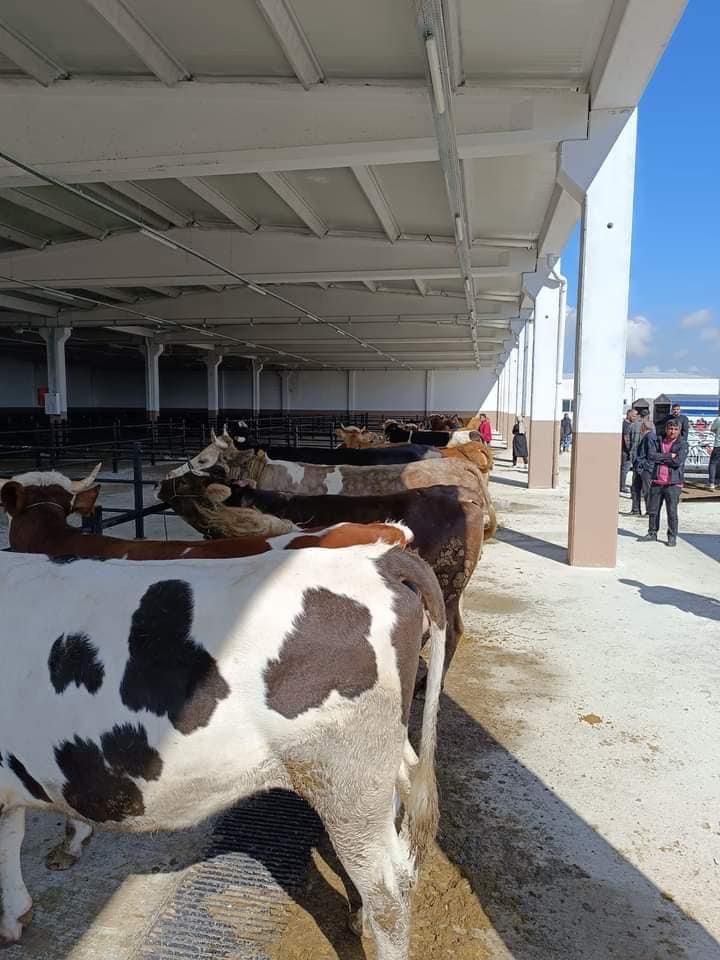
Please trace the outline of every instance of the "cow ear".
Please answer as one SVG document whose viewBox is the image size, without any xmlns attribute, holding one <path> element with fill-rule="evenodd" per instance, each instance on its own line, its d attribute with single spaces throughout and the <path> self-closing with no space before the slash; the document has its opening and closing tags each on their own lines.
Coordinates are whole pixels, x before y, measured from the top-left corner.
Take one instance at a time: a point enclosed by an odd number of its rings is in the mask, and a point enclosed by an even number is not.
<svg viewBox="0 0 720 960">
<path fill-rule="evenodd" d="M 77 493 L 73 498 L 70 512 L 77 513 L 84 516 L 90 515 L 94 510 L 96 501 L 100 491 L 100 486 L 96 485 L 90 489 Z"/>
<path fill-rule="evenodd" d="M 0 488 L 0 500 L 3 508 L 9 516 L 13 517 L 22 512 L 25 501 L 25 493 L 23 485 L 15 481 L 6 481 Z"/>
</svg>

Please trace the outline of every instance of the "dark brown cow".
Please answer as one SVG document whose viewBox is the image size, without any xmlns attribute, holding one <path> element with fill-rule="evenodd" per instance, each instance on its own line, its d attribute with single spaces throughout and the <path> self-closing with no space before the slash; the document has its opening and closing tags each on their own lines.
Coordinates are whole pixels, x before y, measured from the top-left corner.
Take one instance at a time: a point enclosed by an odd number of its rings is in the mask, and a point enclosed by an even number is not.
<svg viewBox="0 0 720 960">
<path fill-rule="evenodd" d="M 291 521 L 302 527 L 330 525 L 344 521 L 354 524 L 371 524 L 390 519 L 401 523 L 413 532 L 412 547 L 434 570 L 443 592 L 448 627 L 445 666 L 446 671 L 464 631 L 461 609 L 462 594 L 481 556 L 483 541 L 484 510 L 482 494 L 466 488 L 453 486 L 437 486 L 381 496 L 302 496 L 261 490 L 245 485 L 223 486 L 191 473 L 175 480 L 166 480 L 160 485 L 159 496 L 189 523 L 206 536 L 223 536 L 237 527 L 232 513 L 243 514 L 250 507 Z M 213 510 L 213 504 L 222 498 L 222 511 Z"/>
</svg>

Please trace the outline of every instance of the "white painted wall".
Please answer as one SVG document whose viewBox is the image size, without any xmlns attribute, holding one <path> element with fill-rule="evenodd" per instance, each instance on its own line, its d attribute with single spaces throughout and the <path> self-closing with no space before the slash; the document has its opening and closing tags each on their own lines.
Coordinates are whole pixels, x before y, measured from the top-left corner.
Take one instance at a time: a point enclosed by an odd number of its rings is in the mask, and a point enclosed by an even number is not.
<svg viewBox="0 0 720 960">
<path fill-rule="evenodd" d="M 222 408 L 229 409 L 233 408 L 250 410 L 252 406 L 252 395 L 251 374 L 249 370 L 233 370 L 225 369 L 221 365 L 220 370 L 220 403 Z"/>
<path fill-rule="evenodd" d="M 7 407 L 31 407 L 36 405 L 37 394 L 36 389 L 45 382 L 38 380 L 39 372 L 34 361 L 30 359 L 11 357 L 1 357 L 0 362 L 0 406 Z"/>
<path fill-rule="evenodd" d="M 356 372 L 356 395 L 355 404 L 357 410 L 392 412 L 397 411 L 423 411 L 425 403 L 425 371 L 383 371 L 369 370 Z"/>
<path fill-rule="evenodd" d="M 440 411 L 459 411 L 474 412 L 480 409 L 486 409 L 486 405 L 493 391 L 495 380 L 494 372 L 488 369 L 474 370 L 461 369 L 457 370 L 444 370 L 434 370 L 433 381 L 433 407 Z"/>
<path fill-rule="evenodd" d="M 347 399 L 346 387 L 347 383 L 345 371 L 298 371 L 291 373 L 289 380 L 289 396 L 290 412 L 302 410 L 337 410 L 342 411 L 346 409 Z"/>
</svg>

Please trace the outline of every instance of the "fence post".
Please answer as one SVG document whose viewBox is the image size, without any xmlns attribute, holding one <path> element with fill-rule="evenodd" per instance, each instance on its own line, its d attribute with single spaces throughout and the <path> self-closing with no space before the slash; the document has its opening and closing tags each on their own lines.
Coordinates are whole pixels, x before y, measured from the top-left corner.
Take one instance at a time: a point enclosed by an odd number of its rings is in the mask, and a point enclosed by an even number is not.
<svg viewBox="0 0 720 960">
<path fill-rule="evenodd" d="M 112 465 L 112 469 L 114 473 L 118 473 L 119 469 L 120 443 L 119 424 L 116 419 L 113 423 L 113 442 Z"/>
<path fill-rule="evenodd" d="M 144 539 L 145 535 L 144 528 L 144 518 L 142 514 L 144 507 L 142 476 L 142 471 L 141 450 L 140 445 L 136 443 L 133 447 L 133 476 L 134 498 L 135 520 L 135 539 Z"/>
<path fill-rule="evenodd" d="M 182 453 L 184 458 L 187 459 L 187 445 L 186 422 L 184 418 L 181 421 L 181 435 Z"/>
</svg>

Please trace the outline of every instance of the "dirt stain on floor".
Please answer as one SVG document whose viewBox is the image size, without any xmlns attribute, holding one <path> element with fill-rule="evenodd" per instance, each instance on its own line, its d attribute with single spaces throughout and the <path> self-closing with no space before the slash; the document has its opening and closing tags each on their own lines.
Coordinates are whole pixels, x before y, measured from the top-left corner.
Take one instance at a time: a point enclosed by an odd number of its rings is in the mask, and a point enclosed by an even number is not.
<svg viewBox="0 0 720 960">
<path fill-rule="evenodd" d="M 479 941 L 490 927 L 489 921 L 472 889 L 470 882 L 438 847 L 434 846 L 420 871 L 419 883 L 413 895 L 410 959 L 415 960 L 454 958 L 458 960 L 489 960 L 489 955 Z M 358 939 L 348 928 L 348 906 L 342 881 L 318 851 L 314 851 L 310 875 L 300 903 L 295 903 L 290 909 L 287 925 L 281 938 L 270 952 L 271 960 L 376 960 L 374 946 L 369 938 Z"/>
<path fill-rule="evenodd" d="M 594 726 L 600 725 L 604 722 L 602 717 L 594 713 L 590 713 L 583 715 L 579 716 L 579 721 L 583 722 L 589 725 Z"/>
</svg>

